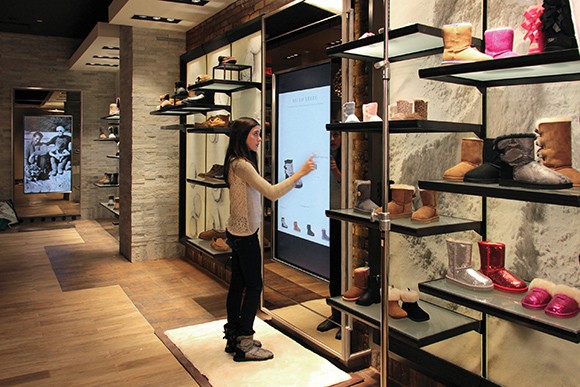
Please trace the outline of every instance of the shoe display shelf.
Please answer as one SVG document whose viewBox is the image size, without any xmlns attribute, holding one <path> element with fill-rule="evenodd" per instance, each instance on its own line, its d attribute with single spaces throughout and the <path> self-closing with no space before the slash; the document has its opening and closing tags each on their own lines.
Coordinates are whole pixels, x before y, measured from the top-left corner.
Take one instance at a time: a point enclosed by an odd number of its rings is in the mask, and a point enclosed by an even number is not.
<svg viewBox="0 0 580 387">
<path fill-rule="evenodd" d="M 119 184 L 115 184 L 101 183 L 94 183 L 94 185 L 100 188 L 106 188 L 115 187 L 119 187 Z"/>
<path fill-rule="evenodd" d="M 210 188 L 227 188 L 227 186 L 224 180 L 209 178 L 186 178 L 186 181 L 191 184 L 199 185 Z"/>
<path fill-rule="evenodd" d="M 231 271 L 230 267 L 231 263 L 231 251 L 217 251 L 211 248 L 210 241 L 194 238 L 184 237 L 180 239 L 180 243 L 186 247 L 185 259 L 196 265 L 204 268 L 207 273 L 221 281 L 222 281 L 228 284 L 231 276 Z"/>
<path fill-rule="evenodd" d="M 170 105 L 154 111 L 150 111 L 150 115 L 182 116 L 185 116 L 198 113 L 205 114 L 212 111 L 223 110 L 230 111 L 230 105 L 222 105 L 204 104 L 200 103 L 194 105 L 184 106 L 180 105 L 178 106 L 174 106 Z"/>
<path fill-rule="evenodd" d="M 105 202 L 100 202 L 99 204 L 103 207 L 107 209 L 107 210 L 111 212 L 118 217 L 120 216 L 119 210 L 112 208 L 114 207 L 109 205 Z"/>
<path fill-rule="evenodd" d="M 237 73 L 238 82 L 241 81 L 241 76 L 243 71 L 249 72 L 249 76 L 248 79 L 252 79 L 252 70 L 253 72 L 252 66 L 239 64 L 224 63 L 219 65 L 212 68 L 212 78 L 216 80 L 216 70 L 223 71 L 224 79 L 227 72 L 231 74 L 235 72 Z"/>
<path fill-rule="evenodd" d="M 108 122 L 108 125 L 118 127 L 120 124 L 120 114 L 115 114 L 111 115 L 108 115 L 100 118 Z M 99 205 L 105 208 L 109 211 L 113 213 L 118 219 L 119 216 L 119 210 L 113 209 L 113 206 L 109 206 L 106 202 L 99 202 Z M 119 184 L 114 184 L 100 183 L 96 182 L 94 185 L 100 188 L 114 188 L 119 187 Z M 93 141 L 106 142 L 112 142 L 119 143 L 119 137 L 110 138 L 108 137 L 101 139 L 96 139 Z M 119 155 L 106 155 L 106 158 L 119 160 Z M 114 225 L 119 223 L 113 222 Z"/>
<path fill-rule="evenodd" d="M 473 133 L 479 136 L 482 131 L 482 124 L 463 123 L 429 120 L 393 120 L 389 122 L 389 131 L 391 134 L 414 133 L 437 133 L 466 132 Z M 370 133 L 382 133 L 382 122 L 376 121 L 371 122 L 360 122 L 336 123 L 326 124 L 327 131 L 355 132 Z"/>
</svg>

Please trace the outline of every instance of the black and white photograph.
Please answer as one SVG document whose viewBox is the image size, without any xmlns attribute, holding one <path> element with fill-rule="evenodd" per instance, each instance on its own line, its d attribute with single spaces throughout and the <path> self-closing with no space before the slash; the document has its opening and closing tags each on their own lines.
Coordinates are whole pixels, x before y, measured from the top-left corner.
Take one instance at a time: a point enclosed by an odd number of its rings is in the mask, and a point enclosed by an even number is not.
<svg viewBox="0 0 580 387">
<path fill-rule="evenodd" d="M 41 193 L 69 193 L 72 189 L 72 175 L 71 171 L 72 161 L 72 116 L 64 115 L 48 115 L 44 116 L 24 116 L 24 194 Z"/>
</svg>

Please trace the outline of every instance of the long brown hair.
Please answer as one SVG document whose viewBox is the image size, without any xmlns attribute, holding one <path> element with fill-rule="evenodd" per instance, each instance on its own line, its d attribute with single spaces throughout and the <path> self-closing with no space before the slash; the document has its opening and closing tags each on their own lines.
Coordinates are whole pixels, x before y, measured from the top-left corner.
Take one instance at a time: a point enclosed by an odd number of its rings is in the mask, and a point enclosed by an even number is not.
<svg viewBox="0 0 580 387">
<path fill-rule="evenodd" d="M 260 124 L 255 119 L 248 117 L 241 117 L 231 123 L 230 138 L 224 161 L 224 180 L 229 187 L 228 177 L 231 163 L 234 159 L 239 158 L 245 159 L 251 163 L 258 172 L 257 159 L 257 153 L 249 149 L 246 142 L 248 136 L 252 128 Z"/>
</svg>

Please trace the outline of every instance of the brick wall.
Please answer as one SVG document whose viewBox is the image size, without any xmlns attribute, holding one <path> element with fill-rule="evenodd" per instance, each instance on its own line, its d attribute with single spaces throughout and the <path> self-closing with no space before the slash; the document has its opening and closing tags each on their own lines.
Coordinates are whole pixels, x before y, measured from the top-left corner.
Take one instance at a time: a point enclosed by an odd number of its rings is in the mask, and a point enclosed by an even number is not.
<svg viewBox="0 0 580 387">
<path fill-rule="evenodd" d="M 160 130 L 160 126 L 180 123 L 178 117 L 151 116 L 150 112 L 157 109 L 160 94 L 173 92 L 175 81 L 179 80 L 179 56 L 185 52 L 185 34 L 174 32 L 122 27 L 121 32 L 121 67 L 120 88 L 121 102 L 120 161 L 120 252 L 131 261 L 139 261 L 183 256 L 183 248 L 178 242 L 179 156 L 179 131 Z"/>
<path fill-rule="evenodd" d="M 0 57 L 0 129 L 0 198 L 11 198 L 12 192 L 11 130 L 12 94 L 14 87 L 38 87 L 50 89 L 78 91 L 82 91 L 81 180 L 81 216 L 87 218 L 112 217 L 108 211 L 98 205 L 98 201 L 106 201 L 106 193 L 92 184 L 105 173 L 103 169 L 107 162 L 106 155 L 115 152 L 105 147 L 110 143 L 99 143 L 92 140 L 98 137 L 99 127 L 108 125 L 100 118 L 108 114 L 108 105 L 116 99 L 116 73 L 91 71 L 69 71 L 67 62 L 80 43 L 77 39 L 49 37 L 10 33 L 0 33 L 0 46 L 2 50 Z"/>
</svg>

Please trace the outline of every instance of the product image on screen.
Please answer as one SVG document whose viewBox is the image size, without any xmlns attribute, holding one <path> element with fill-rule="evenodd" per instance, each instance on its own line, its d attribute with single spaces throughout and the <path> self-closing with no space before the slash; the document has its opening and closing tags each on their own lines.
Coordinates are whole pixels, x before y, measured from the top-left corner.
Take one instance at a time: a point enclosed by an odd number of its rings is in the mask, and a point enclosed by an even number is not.
<svg viewBox="0 0 580 387">
<path fill-rule="evenodd" d="M 324 278 L 328 278 L 329 234 L 329 220 L 325 213 L 329 206 L 330 152 L 330 136 L 326 126 L 330 119 L 330 64 L 324 64 L 280 74 L 277 78 L 277 160 L 276 173 L 277 183 L 292 175 L 312 154 L 316 154 L 314 159 L 317 169 L 298 181 L 292 191 L 277 201 L 276 244 L 276 258 Z"/>
<path fill-rule="evenodd" d="M 24 193 L 70 193 L 72 189 L 72 116 L 24 116 Z"/>
</svg>

